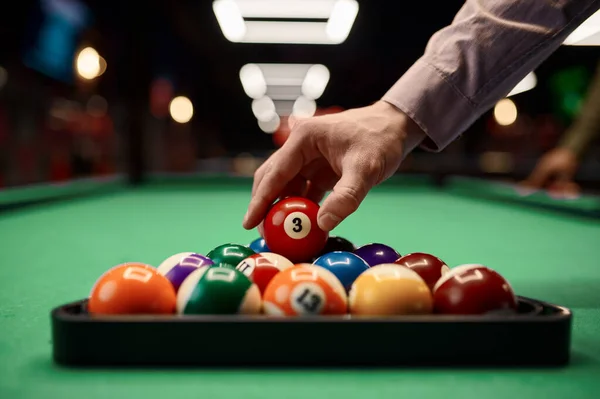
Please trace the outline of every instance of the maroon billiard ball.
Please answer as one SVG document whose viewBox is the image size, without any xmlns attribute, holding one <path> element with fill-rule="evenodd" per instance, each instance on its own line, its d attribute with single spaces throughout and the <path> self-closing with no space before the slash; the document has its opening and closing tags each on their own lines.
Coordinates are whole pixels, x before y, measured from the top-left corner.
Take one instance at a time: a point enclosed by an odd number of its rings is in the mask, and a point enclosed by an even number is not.
<svg viewBox="0 0 600 399">
<path fill-rule="evenodd" d="M 488 312 L 504 310 L 517 310 L 517 302 L 515 293 L 507 280 L 497 272 L 488 267 L 478 264 L 465 264 L 451 269 L 441 277 L 435 285 L 433 290 L 434 300 L 434 309 L 436 313 L 447 314 L 483 314 Z"/>
<path fill-rule="evenodd" d="M 402 256 L 393 263 L 407 267 L 415 271 L 426 283 L 431 290 L 444 273 L 448 272 L 450 270 L 446 263 L 439 258 L 433 255 L 427 253 L 415 252 Z"/>
<path fill-rule="evenodd" d="M 281 271 L 270 259 L 261 254 L 254 254 L 241 261 L 236 267 L 236 269 L 243 273 L 247 277 L 256 284 L 261 294 L 262 295 L 273 277 Z"/>
<path fill-rule="evenodd" d="M 317 216 L 319 209 L 319 205 L 308 199 L 300 197 L 287 197 L 274 204 L 267 213 L 263 225 L 263 237 L 270 251 L 281 255 L 295 263 L 303 262 L 313 258 L 325 247 L 329 234 L 320 229 L 317 222 Z"/>
</svg>

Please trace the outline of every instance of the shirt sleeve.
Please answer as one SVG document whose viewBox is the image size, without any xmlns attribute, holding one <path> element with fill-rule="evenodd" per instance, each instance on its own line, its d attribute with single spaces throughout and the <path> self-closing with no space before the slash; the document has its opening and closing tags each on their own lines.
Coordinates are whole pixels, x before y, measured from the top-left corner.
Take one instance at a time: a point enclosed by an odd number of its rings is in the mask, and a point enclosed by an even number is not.
<svg viewBox="0 0 600 399">
<path fill-rule="evenodd" d="M 583 156 L 593 140 L 600 137 L 600 64 L 597 69 L 591 85 L 587 93 L 583 106 L 574 122 L 567 130 L 559 146 L 571 149 L 579 157 Z"/>
<path fill-rule="evenodd" d="M 411 149 L 419 145 L 429 151 L 441 151 L 459 136 L 478 118 L 512 90 L 520 80 L 533 70 L 558 48 L 573 30 L 600 8 L 600 0 L 467 0 L 450 25 L 435 33 L 430 39 L 422 56 L 407 70 L 382 99 L 403 111 L 421 128 L 422 132 L 409 134 L 408 140 Z"/>
</svg>

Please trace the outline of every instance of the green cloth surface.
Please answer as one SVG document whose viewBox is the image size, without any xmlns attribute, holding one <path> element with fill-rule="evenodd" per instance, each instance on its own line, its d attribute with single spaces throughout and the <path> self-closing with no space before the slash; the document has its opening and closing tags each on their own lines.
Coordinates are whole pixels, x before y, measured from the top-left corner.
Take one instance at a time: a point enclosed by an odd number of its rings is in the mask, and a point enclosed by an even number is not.
<svg viewBox="0 0 600 399">
<path fill-rule="evenodd" d="M 138 261 L 155 265 L 176 252 L 193 251 L 204 253 L 221 244 L 232 242 L 248 244 L 258 233 L 245 231 L 240 225 L 249 199 L 250 181 L 236 180 L 225 184 L 210 180 L 187 184 L 155 184 L 136 189 L 127 189 L 99 196 L 0 213 L 0 398 L 151 398 L 326 398 L 331 397 L 348 398 L 600 398 L 600 265 L 597 254 L 600 241 L 600 221 L 477 198 L 421 184 L 388 184 L 373 190 L 358 211 L 333 232 L 360 245 L 371 242 L 387 243 L 403 254 L 420 250 L 438 255 L 452 266 L 467 263 L 483 263 L 497 270 L 509 280 L 518 294 L 570 307 L 574 313 L 572 361 L 568 367 L 556 369 L 472 369 L 322 370 L 221 370 L 65 369 L 53 364 L 51 357 L 50 310 L 59 305 L 86 297 L 96 279 L 108 268 L 121 262 Z M 374 345 L 373 337 L 356 337 L 356 345 Z M 412 345 L 403 341 L 388 345 Z"/>
</svg>

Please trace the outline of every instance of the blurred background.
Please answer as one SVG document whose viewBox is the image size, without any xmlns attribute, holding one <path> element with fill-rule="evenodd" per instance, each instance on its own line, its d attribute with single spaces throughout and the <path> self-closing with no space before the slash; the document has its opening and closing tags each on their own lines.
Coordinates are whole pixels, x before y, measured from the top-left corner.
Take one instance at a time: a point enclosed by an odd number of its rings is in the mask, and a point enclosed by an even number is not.
<svg viewBox="0 0 600 399">
<path fill-rule="evenodd" d="M 139 182 L 147 175 L 225 174 L 250 176 L 263 160 L 286 140 L 289 117 L 307 117 L 367 105 L 379 98 L 423 52 L 431 34 L 450 23 L 463 2 L 458 0 L 438 1 L 432 10 L 431 2 L 304 0 L 179 0 L 163 1 L 21 0 L 2 13 L 0 29 L 0 189 L 43 183 L 63 183 L 78 179 L 123 177 Z M 564 45 L 445 151 L 434 155 L 417 149 L 398 173 L 457 174 L 515 180 L 526 178 L 542 155 L 555 147 L 579 113 L 600 59 L 599 20 L 591 18 L 587 26 L 575 32 Z M 600 142 L 596 139 L 589 147 L 576 173 L 581 186 L 596 191 L 600 186 Z"/>
</svg>

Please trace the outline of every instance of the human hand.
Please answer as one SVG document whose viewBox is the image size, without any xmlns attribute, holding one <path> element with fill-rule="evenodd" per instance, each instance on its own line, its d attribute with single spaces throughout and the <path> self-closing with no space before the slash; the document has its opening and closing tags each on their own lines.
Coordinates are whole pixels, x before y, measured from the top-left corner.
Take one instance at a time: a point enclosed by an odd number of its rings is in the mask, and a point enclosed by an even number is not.
<svg viewBox="0 0 600 399">
<path fill-rule="evenodd" d="M 356 210 L 373 187 L 394 174 L 403 159 L 405 139 L 411 131 L 420 132 L 416 124 L 406 115 L 388 103 L 378 102 L 372 105 L 335 114 L 321 116 L 295 121 L 289 139 L 255 173 L 251 200 L 243 224 L 245 229 L 252 229 L 261 223 L 273 202 L 279 198 L 294 195 L 303 196 L 319 203 L 328 191 L 333 190 L 322 203 L 318 216 L 318 226 L 325 231 L 330 231 Z"/>
<path fill-rule="evenodd" d="M 537 163 L 533 171 L 522 184 L 527 187 L 541 189 L 551 185 L 567 185 L 571 184 L 579 165 L 578 159 L 575 153 L 569 149 L 560 147 L 546 153 Z"/>
</svg>

